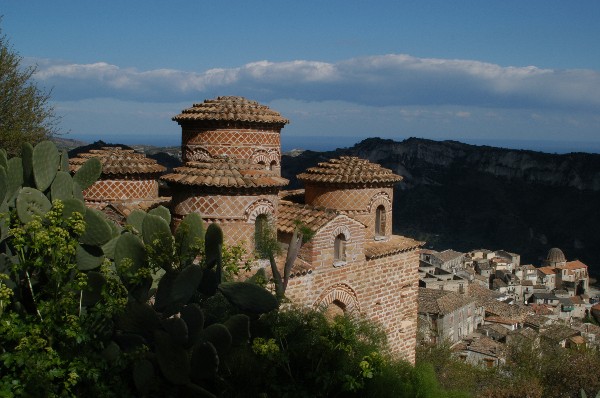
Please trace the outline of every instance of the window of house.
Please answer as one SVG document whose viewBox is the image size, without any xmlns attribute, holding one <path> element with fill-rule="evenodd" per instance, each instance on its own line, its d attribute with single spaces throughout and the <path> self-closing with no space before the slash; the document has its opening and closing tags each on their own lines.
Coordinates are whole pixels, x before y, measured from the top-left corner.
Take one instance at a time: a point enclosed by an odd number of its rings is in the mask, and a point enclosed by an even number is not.
<svg viewBox="0 0 600 398">
<path fill-rule="evenodd" d="M 385 236 L 386 224 L 386 215 L 385 206 L 381 205 L 377 207 L 375 217 L 375 238 L 380 238 Z"/>
<path fill-rule="evenodd" d="M 269 238 L 268 233 L 269 235 L 269 220 L 267 214 L 261 214 L 256 217 L 255 222 L 255 231 L 254 235 L 255 239 L 255 249 L 260 255 L 263 250 L 262 250 L 264 246 L 265 240 Z"/>
<path fill-rule="evenodd" d="M 346 242 L 344 234 L 340 234 L 336 236 L 334 243 L 334 262 L 345 262 L 346 260 L 346 252 L 345 254 L 346 246 Z"/>
</svg>

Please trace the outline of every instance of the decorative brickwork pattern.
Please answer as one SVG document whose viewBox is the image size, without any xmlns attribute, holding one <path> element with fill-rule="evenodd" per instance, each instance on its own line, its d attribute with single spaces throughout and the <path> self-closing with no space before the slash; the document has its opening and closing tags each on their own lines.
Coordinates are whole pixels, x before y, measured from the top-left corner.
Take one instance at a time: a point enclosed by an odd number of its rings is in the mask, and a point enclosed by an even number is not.
<svg viewBox="0 0 600 398">
<path fill-rule="evenodd" d="M 121 200 L 152 199 L 158 198 L 158 182 L 155 180 L 112 180 L 107 179 L 97 181 L 91 186 L 83 192 L 84 197 L 86 201 L 104 201 L 108 202 L 112 201 Z"/>
<path fill-rule="evenodd" d="M 361 222 L 367 226 L 367 238 L 372 239 L 375 235 L 375 224 L 377 207 L 381 205 L 385 208 L 385 219 L 391 221 L 385 223 L 385 231 L 384 235 L 389 237 L 392 232 L 392 210 L 393 188 L 348 188 L 338 189 L 334 186 L 324 186 L 308 184 L 305 190 L 305 198 L 306 202 L 314 206 L 320 206 L 344 212 L 353 218 Z"/>
<path fill-rule="evenodd" d="M 326 309 L 331 304 L 336 301 L 342 303 L 344 307 L 344 312 L 350 315 L 360 315 L 360 305 L 355 292 L 351 287 L 344 283 L 340 283 L 327 288 L 320 296 L 317 300 L 314 306 L 321 309 Z"/>
<path fill-rule="evenodd" d="M 217 222 L 223 230 L 226 244 L 233 245 L 242 243 L 249 254 L 254 251 L 254 223 L 258 215 L 266 213 L 273 222 L 277 223 L 277 206 L 278 198 L 276 193 L 256 195 L 204 193 L 192 190 L 175 190 L 172 200 L 173 214 L 176 225 L 187 213 L 199 213 L 207 224 Z"/>
</svg>

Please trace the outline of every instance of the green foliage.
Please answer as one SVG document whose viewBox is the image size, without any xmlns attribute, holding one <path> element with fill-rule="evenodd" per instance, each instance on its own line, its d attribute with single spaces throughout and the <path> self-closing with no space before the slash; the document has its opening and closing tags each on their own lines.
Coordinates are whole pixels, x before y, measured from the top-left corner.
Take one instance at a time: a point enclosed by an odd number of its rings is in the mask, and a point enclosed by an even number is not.
<svg viewBox="0 0 600 398">
<path fill-rule="evenodd" d="M 123 381 L 115 377 L 115 373 L 125 368 L 125 359 L 121 358 L 109 361 L 101 355 L 109 341 L 104 329 L 105 322 L 123 310 L 128 295 L 108 267 L 103 267 L 93 276 L 79 270 L 76 261 L 79 237 L 85 228 L 81 214 L 75 212 L 68 220 L 62 217 L 62 204 L 57 201 L 43 217 L 33 216 L 31 221 L 23 224 L 13 211 L 10 215 L 10 238 L 3 243 L 5 252 L 12 253 L 1 284 L 0 321 L 0 396 L 72 396 L 95 395 L 111 396 L 123 386 Z M 6 288 L 8 279 L 13 282 L 9 292 Z M 101 299 L 103 305 L 93 305 Z M 87 292 L 97 295 L 95 300 Z"/>
<path fill-rule="evenodd" d="M 32 77 L 36 70 L 35 66 L 25 67 L 22 62 L 22 57 L 15 52 L 7 38 L 0 29 L 0 99 L 0 147 L 4 148 L 9 155 L 17 155 L 23 142 L 30 142 L 35 143 L 48 138 L 56 134 L 56 125 L 57 119 L 50 103 L 50 96 L 39 89 L 33 81 Z"/>
<path fill-rule="evenodd" d="M 329 321 L 321 312 L 292 309 L 263 315 L 257 322 L 252 342 L 252 353 L 235 351 L 235 359 L 227 362 L 237 391 L 244 391 L 243 396 L 329 397 L 333 396 L 358 397 L 457 397 L 461 395 L 451 395 L 441 389 L 432 370 L 425 368 L 414 368 L 410 364 L 394 360 L 384 354 L 386 350 L 384 333 L 372 324 L 363 320 L 339 317 Z"/>
<path fill-rule="evenodd" d="M 464 391 L 474 397 L 491 398 L 514 398 L 526 396 L 531 398 L 562 397 L 578 397 L 581 390 L 592 395 L 600 390 L 600 382 L 597 376 L 597 370 L 600 365 L 600 351 L 593 349 L 566 349 L 543 340 L 539 343 L 524 339 L 516 340 L 512 339 L 507 345 L 506 363 L 499 368 L 486 369 L 466 363 L 454 356 L 448 346 L 422 346 L 417 349 L 417 364 L 432 364 L 440 384 L 447 389 Z"/>
</svg>

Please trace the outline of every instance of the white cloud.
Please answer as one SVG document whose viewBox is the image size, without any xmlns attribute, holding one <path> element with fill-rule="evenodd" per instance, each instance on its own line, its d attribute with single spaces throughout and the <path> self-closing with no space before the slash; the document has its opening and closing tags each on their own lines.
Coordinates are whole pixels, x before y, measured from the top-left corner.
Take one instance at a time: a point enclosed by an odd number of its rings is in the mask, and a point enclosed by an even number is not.
<svg viewBox="0 0 600 398">
<path fill-rule="evenodd" d="M 43 60 L 39 62 L 36 78 L 46 86 L 54 87 L 54 96 L 59 100 L 73 100 L 91 98 L 108 98 L 152 102 L 196 101 L 222 94 L 246 96 L 261 101 L 271 101 L 279 99 L 292 99 L 306 101 L 344 101 L 357 104 L 381 106 L 446 105 L 511 108 L 583 108 L 597 111 L 600 107 L 600 72 L 591 70 L 563 70 L 541 69 L 533 66 L 521 67 L 506 67 L 478 61 L 420 58 L 402 54 L 390 54 L 350 59 L 336 63 L 300 60 L 285 62 L 258 61 L 235 68 L 218 68 L 197 72 L 163 69 L 142 71 L 132 68 L 123 68 L 103 62 L 88 64 L 73 64 Z"/>
</svg>

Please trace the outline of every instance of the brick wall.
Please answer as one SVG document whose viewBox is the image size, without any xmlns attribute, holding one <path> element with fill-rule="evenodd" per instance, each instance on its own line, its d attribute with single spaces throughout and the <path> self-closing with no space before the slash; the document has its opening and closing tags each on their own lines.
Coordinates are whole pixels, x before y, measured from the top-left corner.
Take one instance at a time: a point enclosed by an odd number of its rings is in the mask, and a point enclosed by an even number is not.
<svg viewBox="0 0 600 398">
<path fill-rule="evenodd" d="M 257 216 L 261 214 L 268 214 L 271 222 L 276 223 L 278 196 L 274 194 L 234 194 L 229 195 L 221 194 L 203 193 L 198 191 L 174 189 L 172 202 L 174 222 L 178 223 L 187 213 L 199 213 L 207 224 L 217 222 L 223 231 L 226 245 L 242 244 L 250 254 L 254 251 L 254 223 Z"/>
<path fill-rule="evenodd" d="M 85 200 L 94 201 L 109 201 L 124 200 L 147 199 L 153 199 L 158 198 L 158 184 L 157 180 L 114 180 L 106 179 L 97 181 L 91 186 L 83 192 Z"/>
<path fill-rule="evenodd" d="M 392 354 L 396 355 L 414 363 L 415 355 L 417 324 L 418 255 L 416 250 L 366 261 L 364 255 L 365 228 L 355 221 L 345 216 L 339 216 L 320 230 L 311 241 L 302 247 L 300 256 L 314 265 L 312 273 L 290 279 L 286 295 L 294 303 L 315 307 L 326 307 L 332 305 L 341 305 L 347 313 L 361 315 L 381 324 L 385 329 Z M 334 261 L 333 239 L 345 228 L 348 235 L 346 262 L 341 264 Z"/>
<path fill-rule="evenodd" d="M 391 235 L 392 231 L 392 212 L 393 188 L 353 188 L 337 189 L 331 186 L 323 186 L 307 184 L 305 190 L 305 203 L 316 206 L 320 206 L 343 211 L 353 218 L 361 222 L 367 226 L 367 238 L 370 239 L 375 236 L 375 220 L 377 207 L 381 205 L 385 208 L 385 236 Z"/>
<path fill-rule="evenodd" d="M 182 127 L 182 151 L 183 161 L 198 160 L 209 157 L 222 156 L 252 160 L 256 163 L 263 163 L 268 166 L 272 165 L 278 170 L 281 164 L 280 141 L 280 130 L 231 129 L 207 129 L 188 127 Z"/>
</svg>

